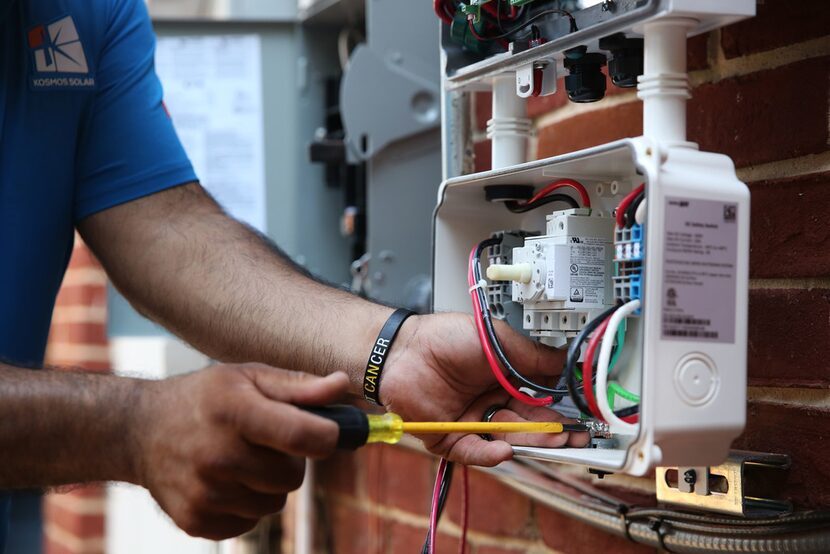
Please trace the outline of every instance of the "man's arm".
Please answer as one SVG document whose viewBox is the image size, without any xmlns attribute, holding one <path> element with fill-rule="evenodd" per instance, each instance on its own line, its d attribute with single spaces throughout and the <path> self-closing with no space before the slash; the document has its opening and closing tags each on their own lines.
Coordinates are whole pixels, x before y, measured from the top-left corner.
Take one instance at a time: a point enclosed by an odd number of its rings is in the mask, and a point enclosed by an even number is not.
<svg viewBox="0 0 830 554">
<path fill-rule="evenodd" d="M 36 371 L 1 365 L 0 370 L 0 443 L 3 447 L 3 461 L 0 465 L 0 489 L 52 486 L 98 480 L 138 481 L 134 453 L 136 408 L 144 388 L 144 382 L 104 375 L 76 372 Z"/>
<path fill-rule="evenodd" d="M 0 450 L 4 455 L 0 468 L 0 490 L 45 487 L 92 481 L 124 481 L 145 486 L 178 526 L 190 534 L 216 540 L 237 535 L 253 527 L 262 516 L 281 510 L 286 494 L 300 486 L 304 476 L 304 457 L 323 457 L 333 453 L 338 435 L 336 424 L 298 409 L 295 404 L 321 405 L 339 401 L 349 385 L 341 373 L 323 379 L 254 364 L 240 366 L 221 366 L 162 381 L 144 381 L 107 375 L 63 371 L 31 370 L 0 366 Z"/>
<path fill-rule="evenodd" d="M 321 375 L 337 370 L 348 373 L 354 394 L 361 394 L 363 369 L 377 334 L 392 310 L 311 280 L 264 238 L 226 215 L 198 184 L 193 183 L 160 192 L 95 214 L 79 223 L 80 232 L 104 265 L 115 284 L 140 312 L 158 321 L 207 354 L 221 361 L 255 361 Z M 479 420 L 491 405 L 503 405 L 494 420 L 507 421 L 559 419 L 554 411 L 526 407 L 499 388 L 485 361 L 471 318 L 460 313 L 412 317 L 405 322 L 389 354 L 380 385 L 380 397 L 384 405 L 410 420 Z M 561 370 L 564 353 L 530 341 L 497 321 L 501 342 L 514 363 L 528 375 L 550 380 Z M 500 440 L 488 443 L 473 434 L 425 438 L 431 451 L 465 463 L 494 465 L 512 456 L 510 445 Z M 535 446 L 585 445 L 588 435 L 536 435 L 497 438 Z"/>
<path fill-rule="evenodd" d="M 160 323 L 212 358 L 227 362 L 255 361 L 320 375 L 345 371 L 358 389 L 370 345 L 392 310 L 312 280 L 277 248 L 248 227 L 227 216 L 198 184 L 194 183 L 163 191 L 95 214 L 79 223 L 81 235 L 103 264 L 113 282 L 139 312 Z"/>
</svg>

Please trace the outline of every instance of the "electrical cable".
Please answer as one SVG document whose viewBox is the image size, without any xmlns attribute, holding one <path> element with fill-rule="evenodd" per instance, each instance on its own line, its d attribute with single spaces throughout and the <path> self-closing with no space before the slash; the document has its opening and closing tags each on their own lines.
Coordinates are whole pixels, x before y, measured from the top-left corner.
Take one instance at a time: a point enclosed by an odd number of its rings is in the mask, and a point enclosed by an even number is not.
<svg viewBox="0 0 830 554">
<path fill-rule="evenodd" d="M 478 297 L 478 306 L 483 318 L 487 341 L 501 364 L 510 375 L 526 386 L 539 392 L 549 394 L 557 398 L 562 398 L 568 394 L 568 390 L 561 388 L 552 388 L 541 385 L 525 377 L 514 367 L 507 357 L 496 333 L 486 296 L 481 287 L 477 287 L 475 291 Z M 502 242 L 501 236 L 483 241 L 475 248 L 471 261 L 471 282 L 475 284 L 482 281 L 480 258 L 485 248 L 498 245 Z"/>
<path fill-rule="evenodd" d="M 646 215 L 647 211 L 647 201 L 648 200 L 644 199 L 637 208 L 635 212 L 634 219 L 636 224 L 642 225 L 645 220 Z"/>
<path fill-rule="evenodd" d="M 505 206 L 510 212 L 520 214 L 533 210 L 547 204 L 555 202 L 560 202 L 568 204 L 570 208 L 575 209 L 579 208 L 579 205 L 576 200 L 569 196 L 562 194 L 551 194 L 544 197 L 531 204 L 529 203 L 523 203 L 516 201 L 509 201 L 505 202 Z"/>
<path fill-rule="evenodd" d="M 607 318 L 617 310 L 620 306 L 613 306 L 586 324 L 576 337 L 572 340 L 568 348 L 565 366 L 564 365 L 563 376 L 567 385 L 570 397 L 578 409 L 585 414 L 591 414 L 590 409 L 580 391 L 577 381 L 575 368 L 580 352 L 582 344 L 589 335 Z M 627 417 L 639 412 L 639 406 L 632 406 L 613 412 L 619 417 Z"/>
<path fill-rule="evenodd" d="M 615 348 L 609 363 L 609 375 L 612 374 L 615 367 L 623 350 L 625 342 L 626 330 L 627 326 L 624 320 L 618 329 L 616 339 Z"/>
<path fill-rule="evenodd" d="M 462 467 L 462 494 L 461 517 L 461 530 L 459 548 L 459 554 L 465 554 L 467 539 L 469 516 L 469 481 L 468 477 L 469 470 L 468 466 L 464 465 Z"/>
<path fill-rule="evenodd" d="M 420 554 L 429 554 L 434 553 L 437 524 L 443 512 L 446 501 L 452 480 L 454 464 L 442 458 L 438 466 L 431 504 L 430 523 L 426 538 Z"/>
<path fill-rule="evenodd" d="M 566 187 L 576 190 L 580 196 L 582 207 L 587 208 L 591 208 L 591 202 L 587 191 L 583 185 L 577 181 L 572 179 L 565 178 L 554 181 L 544 187 L 526 202 L 519 202 L 520 206 L 531 205 L 552 193 L 553 191 Z"/>
<path fill-rule="evenodd" d="M 625 227 L 625 222 L 624 217 L 625 211 L 630 204 L 640 192 L 644 191 L 645 185 L 644 183 L 634 189 L 627 195 L 623 199 L 617 207 L 615 218 L 617 227 L 621 229 Z"/>
<path fill-rule="evenodd" d="M 604 422 L 605 421 L 598 409 L 593 390 L 593 363 L 594 355 L 599 339 L 605 333 L 610 315 L 603 320 L 591 336 L 583 358 L 582 369 L 583 393 L 591 414 L 596 418 Z"/>
<path fill-rule="evenodd" d="M 506 38 L 530 25 L 536 21 L 546 16 L 555 14 L 569 18 L 570 22 L 569 32 L 579 31 L 575 19 L 571 13 L 564 10 L 554 9 L 549 9 L 540 12 L 529 18 L 525 21 L 514 27 L 498 35 L 482 37 L 483 38 L 478 40 L 494 40 Z"/>
<path fill-rule="evenodd" d="M 583 358 L 582 371 L 584 384 L 583 388 L 584 396 L 592 415 L 601 421 L 605 421 L 605 419 L 599 410 L 593 389 L 594 388 L 586 383 L 594 383 L 593 366 L 594 355 L 600 341 L 604 336 L 611 316 L 602 321 L 591 337 L 587 347 Z M 620 418 L 624 421 L 631 423 L 636 423 L 638 419 L 637 413 Z M 621 352 L 622 347 L 618 344 L 615 352 Z M 597 385 L 597 390 L 596 394 L 600 394 L 602 390 Z"/>
<path fill-rule="evenodd" d="M 489 340 L 486 328 L 483 304 L 486 305 L 486 299 L 482 302 L 478 289 L 483 286 L 481 280 L 476 281 L 473 269 L 476 255 L 480 256 L 481 249 L 492 244 L 484 241 L 471 251 L 469 263 L 470 270 L 468 274 L 468 281 L 473 302 L 475 324 L 484 353 L 492 372 L 500 385 L 505 390 L 514 398 L 526 404 L 534 406 L 545 406 L 551 404 L 554 399 L 550 396 L 542 398 L 534 398 L 517 390 L 508 380 L 501 370 L 492 345 Z"/>
<path fill-rule="evenodd" d="M 433 10 L 436 16 L 442 21 L 448 25 L 453 23 L 453 19 L 451 15 L 447 12 L 446 7 L 446 0 L 433 0 Z"/>
<path fill-rule="evenodd" d="M 635 222 L 635 214 L 637 209 L 644 200 L 645 196 L 645 191 L 643 190 L 634 198 L 625 211 L 625 224 L 627 228 L 631 228 Z"/>
<path fill-rule="evenodd" d="M 626 303 L 610 315 L 607 325 L 606 333 L 603 337 L 597 364 L 596 385 L 596 397 L 599 410 L 603 417 L 609 424 L 616 425 L 625 430 L 633 432 L 637 431 L 637 425 L 625 420 L 617 415 L 610 407 L 607 398 L 607 385 L 608 367 L 615 334 L 621 321 L 640 308 L 641 304 L 639 298 Z M 585 372 L 585 367 L 583 363 L 583 372 Z"/>
</svg>

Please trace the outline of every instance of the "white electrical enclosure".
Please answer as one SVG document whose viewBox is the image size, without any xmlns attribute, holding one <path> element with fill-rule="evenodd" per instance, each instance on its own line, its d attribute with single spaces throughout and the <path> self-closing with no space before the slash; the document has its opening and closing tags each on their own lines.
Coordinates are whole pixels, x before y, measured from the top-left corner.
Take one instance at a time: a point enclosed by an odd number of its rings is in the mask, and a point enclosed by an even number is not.
<svg viewBox="0 0 830 554">
<path fill-rule="evenodd" d="M 642 475 L 655 465 L 705 466 L 723 461 L 734 438 L 742 431 L 745 421 L 749 214 L 749 189 L 737 179 L 730 158 L 685 147 L 660 149 L 658 144 L 642 137 L 624 140 L 570 154 L 486 172 L 450 179 L 441 186 L 434 224 L 434 307 L 436 311 L 470 311 L 470 296 L 465 278 L 470 247 L 503 228 L 544 232 L 549 211 L 543 208 L 523 214 L 512 214 L 501 204 L 485 200 L 484 186 L 515 184 L 542 186 L 561 176 L 579 180 L 588 189 L 593 209 L 590 217 L 607 221 L 622 197 L 643 181 L 648 188 L 647 222 L 644 226 L 643 314 L 631 323 L 619 380 L 641 396 L 640 421 L 634 432 L 610 425 L 617 445 L 610 448 L 564 449 L 514 448 L 516 455 L 556 461 L 583 464 L 599 469 Z M 670 288 L 677 292 L 676 306 L 669 306 L 664 299 Z M 612 182 L 618 194 L 610 194 Z"/>
</svg>

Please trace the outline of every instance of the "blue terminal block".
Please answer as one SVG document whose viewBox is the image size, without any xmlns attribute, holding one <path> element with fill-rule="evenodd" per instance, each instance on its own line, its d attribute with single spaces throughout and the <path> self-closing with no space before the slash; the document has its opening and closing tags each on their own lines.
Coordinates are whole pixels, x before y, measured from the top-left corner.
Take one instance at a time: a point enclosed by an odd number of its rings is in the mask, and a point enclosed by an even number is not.
<svg viewBox="0 0 830 554">
<path fill-rule="evenodd" d="M 616 229 L 615 234 L 615 251 L 614 262 L 615 266 L 614 287 L 614 296 L 616 301 L 625 302 L 641 298 L 642 290 L 642 263 L 645 255 L 643 239 L 643 229 L 640 224 L 636 224 L 629 228 Z M 634 314 L 639 314 L 639 310 Z"/>
</svg>

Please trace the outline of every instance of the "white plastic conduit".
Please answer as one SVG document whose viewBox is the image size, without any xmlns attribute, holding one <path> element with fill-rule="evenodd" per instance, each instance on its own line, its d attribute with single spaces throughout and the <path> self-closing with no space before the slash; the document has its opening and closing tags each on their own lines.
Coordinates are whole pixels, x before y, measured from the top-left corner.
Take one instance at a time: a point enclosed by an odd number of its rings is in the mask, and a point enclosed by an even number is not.
<svg viewBox="0 0 830 554">
<path fill-rule="evenodd" d="M 686 139 L 686 103 L 690 97 L 686 58 L 687 52 L 687 32 L 698 23 L 690 18 L 670 17 L 646 23 L 644 27 L 644 73 L 638 79 L 638 96 L 643 102 L 643 133 L 646 137 L 672 145 L 689 144 Z"/>
<path fill-rule="evenodd" d="M 524 163 L 527 159 L 527 151 L 528 139 L 531 134 L 531 121 L 527 118 L 526 101 L 516 95 L 515 73 L 507 73 L 492 78 L 492 118 L 487 123 L 487 137 L 491 140 L 492 150 L 492 169 L 497 169 Z"/>
</svg>

